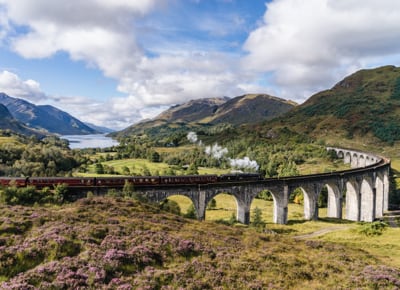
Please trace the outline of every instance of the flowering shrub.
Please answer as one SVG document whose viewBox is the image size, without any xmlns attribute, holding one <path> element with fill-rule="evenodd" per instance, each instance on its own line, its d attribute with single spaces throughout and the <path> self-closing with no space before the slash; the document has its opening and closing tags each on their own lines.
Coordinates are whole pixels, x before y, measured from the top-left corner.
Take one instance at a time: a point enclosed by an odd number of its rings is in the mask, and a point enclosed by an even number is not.
<svg viewBox="0 0 400 290">
<path fill-rule="evenodd" d="M 374 289 L 384 289 L 382 288 L 391 289 L 400 289 L 400 270 L 382 265 L 376 266 L 369 265 L 365 267 L 361 273 L 358 276 L 354 277 L 353 282 L 356 286 L 361 285 L 368 285 L 369 288 Z"/>
</svg>

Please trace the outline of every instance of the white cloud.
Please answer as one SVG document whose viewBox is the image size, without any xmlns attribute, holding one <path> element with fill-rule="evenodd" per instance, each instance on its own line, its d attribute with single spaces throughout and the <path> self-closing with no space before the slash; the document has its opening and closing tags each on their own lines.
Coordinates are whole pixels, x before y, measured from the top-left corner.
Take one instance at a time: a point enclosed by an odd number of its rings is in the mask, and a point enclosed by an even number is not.
<svg viewBox="0 0 400 290">
<path fill-rule="evenodd" d="M 0 74 L 0 92 L 6 93 L 7 95 L 24 99 L 29 101 L 40 102 L 38 101 L 48 100 L 49 98 L 41 89 L 39 83 L 31 79 L 24 81 L 19 78 L 18 75 L 8 71 L 2 71 Z"/>
<path fill-rule="evenodd" d="M 400 1 L 392 0 L 366 0 L 362 2 L 353 0 L 276 0 L 268 2 L 263 21 L 253 20 L 260 23 L 258 28 L 250 33 L 242 48 L 249 53 L 243 57 L 236 47 L 236 54 L 226 52 L 230 43 L 241 42 L 234 38 L 236 32 L 244 33 L 249 28 L 249 16 L 230 11 L 220 17 L 213 17 L 203 12 L 196 16 L 196 24 L 188 21 L 191 15 L 181 13 L 188 2 L 171 0 L 115 0 L 58 1 L 50 0 L 0 0 L 0 41 L 7 34 L 7 42 L 15 52 L 26 58 L 48 58 L 61 51 L 67 53 L 71 59 L 81 61 L 102 71 L 105 76 L 117 80 L 118 84 L 117 90 L 126 96 L 112 97 L 102 102 L 81 97 L 51 98 L 42 92 L 37 82 L 20 80 L 16 75 L 1 76 L 3 84 L 14 96 L 35 99 L 49 98 L 57 106 L 86 121 L 101 125 L 121 128 L 145 118 L 154 116 L 167 106 L 198 98 L 222 96 L 235 96 L 248 92 L 256 93 L 261 92 L 301 101 L 318 90 L 325 89 L 358 68 L 383 64 L 387 56 L 393 61 L 400 60 Z M 209 45 L 208 36 L 214 42 Z"/>
<path fill-rule="evenodd" d="M 395 0 L 367 0 L 362 2 L 353 0 L 277 0 L 268 4 L 263 23 L 248 36 L 243 48 L 250 53 L 243 59 L 243 64 L 247 69 L 263 72 L 269 71 L 274 73 L 274 83 L 284 89 L 280 92 L 304 99 L 304 95 L 327 87 L 349 73 L 349 69 L 358 69 L 379 58 L 382 64 L 384 57 L 400 54 L 400 2 Z"/>
<path fill-rule="evenodd" d="M 38 82 L 31 79 L 23 80 L 17 75 L 8 71 L 2 71 L 0 74 L 0 92 L 3 92 L 12 97 L 21 98 L 38 105 L 39 104 L 47 104 L 52 105 L 60 109 L 65 111 L 83 121 L 118 129 L 122 129 L 143 119 L 154 117 L 167 108 L 164 106 L 138 106 L 134 97 L 119 98 L 115 97 L 103 102 L 83 96 L 51 96 L 43 92 Z"/>
<path fill-rule="evenodd" d="M 124 115 L 126 120 L 136 119 L 151 112 L 158 111 L 159 106 L 166 106 L 198 98 L 228 95 L 232 96 L 243 93 L 239 79 L 246 83 L 246 75 L 240 73 L 237 56 L 194 48 L 189 45 L 183 48 L 172 40 L 165 44 L 172 50 L 164 51 L 162 55 L 151 57 L 145 54 L 146 48 L 138 44 L 138 38 L 142 37 L 141 33 L 159 33 L 158 29 L 143 31 L 143 27 L 137 26 L 137 22 L 154 9 L 164 5 L 165 0 L 120 1 L 92 0 L 85 1 L 19 0 L 0 0 L 6 6 L 9 19 L 14 23 L 28 27 L 28 33 L 15 35 L 11 40 L 13 50 L 26 58 L 43 58 L 50 57 L 61 50 L 67 52 L 72 60 L 79 60 L 99 69 L 108 77 L 115 79 L 119 82 L 118 90 L 128 96 L 121 98 L 112 98 L 106 102 L 114 109 L 123 111 L 118 116 Z M 211 31 L 210 22 L 202 24 L 199 18 L 199 30 Z M 228 33 L 221 30 L 215 33 L 223 34 Z M 142 114 L 139 110 L 144 110 Z"/>
</svg>

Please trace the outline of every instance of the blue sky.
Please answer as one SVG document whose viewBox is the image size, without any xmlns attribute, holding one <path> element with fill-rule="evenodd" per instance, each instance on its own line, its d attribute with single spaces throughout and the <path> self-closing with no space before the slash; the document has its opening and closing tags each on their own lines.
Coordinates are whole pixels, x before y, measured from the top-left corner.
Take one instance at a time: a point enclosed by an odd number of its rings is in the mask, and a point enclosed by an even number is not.
<svg viewBox="0 0 400 290">
<path fill-rule="evenodd" d="M 0 90 L 12 96 L 23 98 L 37 104 L 51 104 L 68 112 L 84 121 L 119 129 L 126 127 L 144 118 L 150 118 L 172 105 L 199 98 L 228 96 L 232 97 L 247 93 L 266 93 L 301 103 L 313 93 L 329 88 L 345 76 L 359 69 L 391 64 L 398 65 L 400 56 L 400 0 L 366 0 L 361 3 L 355 0 L 273 0 L 269 1 L 251 0 L 89 0 L 82 1 L 26 0 L 0 0 Z"/>
</svg>

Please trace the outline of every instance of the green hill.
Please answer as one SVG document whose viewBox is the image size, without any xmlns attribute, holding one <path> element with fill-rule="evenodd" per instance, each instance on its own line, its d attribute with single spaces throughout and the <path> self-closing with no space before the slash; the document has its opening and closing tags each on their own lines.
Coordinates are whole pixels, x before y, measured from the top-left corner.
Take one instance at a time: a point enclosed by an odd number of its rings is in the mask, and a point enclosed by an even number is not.
<svg viewBox="0 0 400 290">
<path fill-rule="evenodd" d="M 272 126 L 285 126 L 297 132 L 309 134 L 311 136 L 330 140 L 349 139 L 359 139 L 363 142 L 370 143 L 383 142 L 390 144 L 400 140 L 400 69 L 391 65 L 374 69 L 361 70 L 347 77 L 328 90 L 320 92 L 310 97 L 307 101 L 280 118 Z"/>
<path fill-rule="evenodd" d="M 285 113 L 292 109 L 296 104 L 279 98 L 263 94 L 248 94 L 231 99 L 227 98 L 209 98 L 193 100 L 183 104 L 174 106 L 170 108 L 151 120 L 145 120 L 139 123 L 133 125 L 121 131 L 110 134 L 112 136 L 119 137 L 145 134 L 154 137 L 159 140 L 170 136 L 177 133 L 183 136 L 189 131 L 193 130 L 198 131 L 207 130 L 212 127 L 229 127 L 247 124 L 253 124 L 272 119 Z"/>
</svg>

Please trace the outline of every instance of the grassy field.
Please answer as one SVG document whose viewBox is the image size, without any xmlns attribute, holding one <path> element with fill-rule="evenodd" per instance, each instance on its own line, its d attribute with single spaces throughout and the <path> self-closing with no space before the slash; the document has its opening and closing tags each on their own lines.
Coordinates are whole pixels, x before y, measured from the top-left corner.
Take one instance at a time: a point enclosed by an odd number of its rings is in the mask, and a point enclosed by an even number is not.
<svg viewBox="0 0 400 290">
<path fill-rule="evenodd" d="M 262 210 L 262 215 L 263 219 L 267 224 L 266 228 L 281 234 L 293 237 L 301 236 L 317 232 L 326 229 L 327 233 L 317 236 L 310 237 L 310 239 L 332 242 L 356 249 L 360 249 L 364 251 L 368 254 L 394 267 L 400 267 L 400 245 L 398 241 L 400 240 L 400 228 L 389 228 L 384 231 L 382 235 L 374 236 L 366 236 L 360 233 L 360 229 L 363 224 L 346 220 L 339 220 L 326 217 L 327 208 L 319 208 L 319 215 L 320 219 L 317 221 L 310 221 L 304 220 L 303 207 L 302 205 L 290 203 L 288 211 L 288 225 L 279 225 L 273 223 L 273 202 L 259 199 L 255 199 L 252 204 L 251 209 L 251 220 L 255 206 Z M 211 221 L 223 220 L 227 221 L 231 218 L 232 214 L 236 215 L 237 206 L 233 196 L 226 194 L 220 194 L 215 197 L 216 203 L 216 209 L 206 209 L 206 220 Z M 168 198 L 175 201 L 179 204 L 182 213 L 186 213 L 191 203 L 189 198 L 177 195 Z"/>
<path fill-rule="evenodd" d="M 116 172 L 122 173 L 124 167 L 128 167 L 131 175 L 143 175 L 144 172 L 148 170 L 153 175 L 163 175 L 171 167 L 177 175 L 182 175 L 186 174 L 185 170 L 179 167 L 175 166 L 171 166 L 167 164 L 162 162 L 158 163 L 151 162 L 146 159 L 124 159 L 122 160 L 113 160 L 102 162 L 102 165 L 105 166 L 113 167 Z M 199 167 L 198 170 L 199 174 L 218 174 L 218 175 L 227 173 L 230 171 L 227 169 L 211 168 L 207 168 Z M 95 165 L 93 164 L 88 167 L 88 172 L 84 173 L 75 173 L 76 176 L 86 176 L 91 177 L 100 175 L 95 173 Z"/>
<path fill-rule="evenodd" d="M 215 197 L 216 203 L 216 209 L 207 209 L 206 214 L 206 220 L 214 221 L 219 220 L 224 220 L 228 221 L 234 213 L 236 216 L 237 207 L 235 199 L 232 195 L 226 194 L 220 194 Z M 261 208 L 263 220 L 269 224 L 273 224 L 273 202 L 260 199 L 255 199 L 251 206 L 251 214 L 257 206 L 260 210 Z M 288 218 L 291 224 L 295 226 L 297 224 L 304 221 L 303 217 L 304 213 L 303 205 L 289 203 Z M 181 196 L 179 195 L 175 195 L 168 198 L 175 201 L 179 204 L 182 213 L 186 213 L 192 202 L 188 197 Z M 321 208 L 319 216 L 322 218 L 326 218 L 326 208 Z"/>
<path fill-rule="evenodd" d="M 351 168 L 349 164 L 344 164 L 342 160 L 338 160 L 332 163 L 328 163 L 324 160 L 320 158 L 311 158 L 304 163 L 298 166 L 297 166 L 299 171 L 301 175 L 312 174 L 328 172 L 344 170 L 350 169 Z"/>
<path fill-rule="evenodd" d="M 162 162 L 155 163 L 145 159 L 124 159 L 122 160 L 111 160 L 102 162 L 103 166 L 113 167 L 117 173 L 122 174 L 123 170 L 125 167 L 129 169 L 130 175 L 144 175 L 144 172 L 149 171 L 153 175 L 163 175 L 169 169 L 173 169 L 177 175 L 182 175 L 186 174 L 184 169 L 178 166 L 172 166 Z M 329 172 L 350 169 L 349 165 L 339 161 L 332 163 L 328 163 L 322 159 L 318 158 L 314 158 L 306 161 L 306 162 L 298 166 L 299 174 L 314 174 L 320 172 Z M 198 170 L 199 174 L 215 174 L 219 175 L 229 173 L 230 169 L 211 168 L 199 167 Z M 87 173 L 75 173 L 76 176 L 99 176 L 95 172 L 95 165 L 93 164 L 87 168 Z M 177 150 L 189 150 L 191 147 L 179 147 L 177 148 L 158 148 L 156 150 L 164 153 L 169 152 L 177 152 Z M 91 159 L 98 159 L 100 156 L 105 158 L 107 154 L 112 155 L 108 153 L 98 153 L 91 156 Z"/>
</svg>

